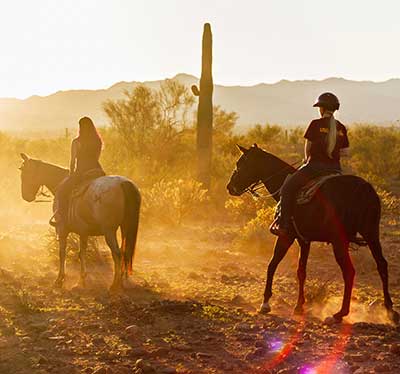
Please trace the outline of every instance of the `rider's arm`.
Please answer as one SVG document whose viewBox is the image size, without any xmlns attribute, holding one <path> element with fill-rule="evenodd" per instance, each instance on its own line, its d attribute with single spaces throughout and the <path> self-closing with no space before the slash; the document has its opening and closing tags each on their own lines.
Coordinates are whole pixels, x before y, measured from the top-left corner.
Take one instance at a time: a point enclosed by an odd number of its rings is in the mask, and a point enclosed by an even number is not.
<svg viewBox="0 0 400 374">
<path fill-rule="evenodd" d="M 310 151 L 312 142 L 310 140 L 306 139 L 304 149 L 304 156 L 306 161 L 308 161 L 310 156 Z"/>
<path fill-rule="evenodd" d="M 75 171 L 76 166 L 77 150 L 78 142 L 75 140 L 73 140 L 71 147 L 70 165 L 70 175 L 72 175 Z"/>
<path fill-rule="evenodd" d="M 341 130 L 343 133 L 343 138 L 341 143 L 340 154 L 341 157 L 348 157 L 350 156 L 349 147 L 349 141 L 347 133 L 347 129 L 343 126 L 342 130 Z"/>
<path fill-rule="evenodd" d="M 341 149 L 340 150 L 340 156 L 343 157 L 349 157 L 350 155 L 349 148 L 343 148 Z"/>
<path fill-rule="evenodd" d="M 307 162 L 309 160 L 310 156 L 312 141 L 315 141 L 316 137 L 316 134 L 318 130 L 317 126 L 317 122 L 314 120 L 315 121 L 311 121 L 304 134 L 304 138 L 306 139 L 304 147 L 304 156 L 305 160 L 303 161 Z"/>
</svg>

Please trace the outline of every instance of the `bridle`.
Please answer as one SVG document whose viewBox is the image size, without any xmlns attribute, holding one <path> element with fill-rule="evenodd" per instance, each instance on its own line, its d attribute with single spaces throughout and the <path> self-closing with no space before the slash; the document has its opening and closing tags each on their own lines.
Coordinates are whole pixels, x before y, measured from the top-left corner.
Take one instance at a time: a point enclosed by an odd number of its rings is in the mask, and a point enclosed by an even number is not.
<svg viewBox="0 0 400 374">
<path fill-rule="evenodd" d="M 34 201 L 32 202 L 38 203 L 47 202 L 51 202 L 54 200 L 50 197 L 52 197 L 47 191 L 46 193 L 45 186 L 43 185 L 41 185 L 37 193 Z M 41 196 L 42 196 L 48 199 L 47 200 L 43 199 L 44 200 L 38 200 L 38 196 L 39 198 Z"/>
<path fill-rule="evenodd" d="M 264 195 L 265 194 L 261 195 L 256 191 L 258 191 L 263 188 L 264 188 L 265 184 L 273 178 L 287 170 L 293 167 L 297 168 L 302 162 L 303 164 L 303 160 L 298 160 L 294 162 L 290 164 L 289 164 L 271 175 L 267 178 L 265 179 L 261 179 L 255 182 L 245 189 L 244 192 L 246 192 L 252 195 L 254 199 L 264 198 L 275 197 L 280 192 L 281 188 L 272 193 Z"/>
<path fill-rule="evenodd" d="M 33 200 L 33 202 L 38 203 L 49 202 L 53 202 L 52 195 L 47 192 L 46 193 L 45 185 L 40 185 L 38 191 L 35 196 L 35 200 Z M 20 168 L 19 166 L 19 170 L 23 171 L 24 163 Z M 43 197 L 48 199 L 38 199 L 38 197 Z M 40 160 L 37 161 L 41 162 Z"/>
</svg>

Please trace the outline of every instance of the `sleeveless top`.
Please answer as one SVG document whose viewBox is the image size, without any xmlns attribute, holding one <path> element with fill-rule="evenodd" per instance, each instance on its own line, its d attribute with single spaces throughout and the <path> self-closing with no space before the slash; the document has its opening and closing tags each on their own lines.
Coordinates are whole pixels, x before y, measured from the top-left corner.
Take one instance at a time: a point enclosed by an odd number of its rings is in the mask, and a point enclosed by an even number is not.
<svg viewBox="0 0 400 374">
<path fill-rule="evenodd" d="M 77 159 L 76 172 L 81 174 L 93 169 L 100 168 L 101 170 L 101 166 L 99 160 L 102 145 L 98 142 L 91 142 L 83 146 L 79 143 L 77 151 Z"/>
</svg>

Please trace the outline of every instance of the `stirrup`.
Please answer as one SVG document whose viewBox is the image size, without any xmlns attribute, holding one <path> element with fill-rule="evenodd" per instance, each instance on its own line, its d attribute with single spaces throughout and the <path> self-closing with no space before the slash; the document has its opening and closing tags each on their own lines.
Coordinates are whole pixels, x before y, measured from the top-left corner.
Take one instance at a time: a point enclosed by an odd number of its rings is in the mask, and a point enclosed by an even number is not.
<svg viewBox="0 0 400 374">
<path fill-rule="evenodd" d="M 289 234 L 289 229 L 281 227 L 278 219 L 275 219 L 271 224 L 269 228 L 270 232 L 274 235 L 279 236 L 288 236 Z"/>
<path fill-rule="evenodd" d="M 53 217 L 49 220 L 49 225 L 51 225 L 53 227 L 58 227 L 60 223 L 61 222 L 56 221 Z"/>
<path fill-rule="evenodd" d="M 273 235 L 277 235 L 276 229 L 277 229 L 279 225 L 279 220 L 277 216 L 272 222 L 269 227 L 270 234 L 271 232 Z"/>
<path fill-rule="evenodd" d="M 62 217 L 61 216 L 58 211 L 57 209 L 52 216 L 49 221 L 49 224 L 54 227 L 58 227 L 62 221 L 62 219 L 56 219 L 57 215 L 58 217 Z"/>
</svg>

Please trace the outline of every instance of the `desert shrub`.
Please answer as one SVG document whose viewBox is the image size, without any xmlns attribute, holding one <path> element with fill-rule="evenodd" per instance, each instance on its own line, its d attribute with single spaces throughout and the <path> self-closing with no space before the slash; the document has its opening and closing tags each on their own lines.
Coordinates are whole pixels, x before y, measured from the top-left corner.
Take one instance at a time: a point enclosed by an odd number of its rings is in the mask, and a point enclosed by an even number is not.
<svg viewBox="0 0 400 374">
<path fill-rule="evenodd" d="M 207 190 L 203 189 L 201 183 L 190 179 L 186 180 L 180 179 L 175 180 L 162 180 L 151 187 L 142 191 L 143 198 L 142 215 L 146 221 L 152 221 L 174 224 L 181 224 L 186 219 L 197 216 L 199 212 L 204 206 L 207 199 Z"/>
<path fill-rule="evenodd" d="M 49 229 L 44 238 L 45 247 L 50 257 L 58 261 L 59 257 L 59 249 L 58 240 L 54 229 Z M 102 258 L 99 251 L 99 243 L 96 237 L 89 237 L 87 250 L 86 251 L 86 258 L 88 263 L 98 263 L 102 261 Z M 71 233 L 68 237 L 67 244 L 67 259 L 71 260 L 74 262 L 79 262 L 79 235 Z"/>
<path fill-rule="evenodd" d="M 398 216 L 400 212 L 400 198 L 396 196 L 391 192 L 379 188 L 378 187 L 377 192 L 380 198 L 382 207 L 383 213 L 389 215 L 393 215 Z"/>
<path fill-rule="evenodd" d="M 382 189 L 382 190 L 387 189 L 390 187 L 390 181 L 383 178 L 370 172 L 365 173 L 361 172 L 362 173 L 357 173 L 357 175 L 363 178 L 367 181 L 375 188 Z"/>
<path fill-rule="evenodd" d="M 249 194 L 245 194 L 240 197 L 231 197 L 226 200 L 225 204 L 225 208 L 227 212 L 229 217 L 234 221 L 247 221 L 254 218 L 259 210 L 264 209 L 275 206 L 275 201 L 271 198 L 263 199 L 265 198 L 255 198 Z"/>
<path fill-rule="evenodd" d="M 391 179 L 399 177 L 398 161 L 400 154 L 400 132 L 398 128 L 394 127 L 383 127 L 368 125 L 359 125 L 351 128 L 349 132 L 351 151 L 351 157 L 347 162 L 355 174 L 373 175 L 387 181 Z"/>
<path fill-rule="evenodd" d="M 238 248 L 244 250 L 248 252 L 260 254 L 265 254 L 266 250 L 266 243 L 270 237 L 269 232 L 269 226 L 273 220 L 274 214 L 274 207 L 266 207 L 258 210 L 255 217 L 247 222 L 242 228 L 239 233 L 235 243 Z"/>
</svg>

